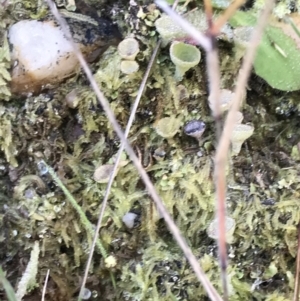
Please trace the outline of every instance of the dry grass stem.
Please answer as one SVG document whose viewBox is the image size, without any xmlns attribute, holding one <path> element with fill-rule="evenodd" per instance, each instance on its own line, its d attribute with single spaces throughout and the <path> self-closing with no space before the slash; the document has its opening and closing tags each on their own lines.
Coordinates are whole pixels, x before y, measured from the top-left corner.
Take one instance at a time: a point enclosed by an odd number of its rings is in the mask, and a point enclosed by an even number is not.
<svg viewBox="0 0 300 301">
<path fill-rule="evenodd" d="M 207 18 L 208 26 L 208 35 L 211 40 L 212 50 L 207 52 L 206 57 L 206 66 L 208 78 L 209 88 L 209 104 L 212 111 L 212 114 L 215 119 L 216 133 L 217 141 L 219 140 L 221 133 L 222 122 L 221 117 L 222 112 L 221 111 L 220 88 L 220 79 L 219 60 L 217 44 L 216 37 L 213 33 L 214 25 L 212 19 L 212 10 L 210 0 L 206 0 L 205 5 L 205 10 Z M 226 215 L 225 208 L 225 203 L 221 215 L 219 222 L 224 226 L 219 229 L 219 235 L 220 239 L 218 240 L 219 248 L 219 254 L 223 254 L 223 256 L 219 258 L 220 262 L 221 272 L 221 277 L 223 292 L 223 296 L 224 300 L 228 300 L 228 290 L 227 267 L 227 263 L 226 240 L 225 242 L 226 232 L 225 219 Z"/>
<path fill-rule="evenodd" d="M 119 148 L 115 161 L 113 169 L 110 175 L 109 181 L 107 185 L 104 197 L 102 203 L 95 232 L 95 236 L 94 236 L 87 263 L 85 270 L 85 272 L 82 283 L 80 292 L 80 296 L 82 295 L 88 275 L 89 268 L 91 264 L 96 242 L 97 240 L 102 221 L 105 210 L 112 185 L 118 168 L 123 151 L 125 146 L 123 142 L 122 142 Z M 160 40 L 154 50 L 146 71 L 138 91 L 136 98 L 132 107 L 131 112 L 125 131 L 124 135 L 126 139 L 127 139 L 136 114 L 137 109 L 145 89 L 146 83 L 147 81 L 161 44 Z"/>
<path fill-rule="evenodd" d="M 210 46 L 207 48 L 204 47 L 206 51 L 206 62 L 209 87 L 209 97 L 210 107 L 216 123 L 217 138 L 219 138 L 221 134 L 221 116 L 220 93 L 220 77 L 219 64 L 218 51 L 216 45 L 216 37 L 213 35 L 208 35 L 207 38 L 209 42 Z M 219 229 L 219 248 L 222 285 L 223 289 L 224 299 L 228 300 L 228 287 L 226 269 L 227 271 L 227 260 L 226 243 L 225 239 L 226 235 L 225 230 L 225 220 L 226 212 L 225 203 L 216 202 L 223 207 L 217 206 L 221 216 L 219 220 L 221 226 Z M 208 33 L 213 27 L 211 5 L 209 0 L 205 1 L 205 9 L 208 25 Z M 183 22 L 178 15 L 169 15 L 184 28 L 192 37 L 198 41 L 196 35 L 194 35 L 193 28 L 190 24 L 187 26 L 182 26 L 186 21 Z M 220 189 L 219 194 L 222 190 L 222 195 L 218 196 L 216 200 L 225 199 L 226 190 L 224 181 L 223 183 L 219 182 L 223 185 Z M 166 10 L 168 14 L 170 13 Z"/>
<path fill-rule="evenodd" d="M 46 0 L 49 6 L 51 11 L 57 20 L 65 35 L 69 38 L 78 59 L 96 95 L 115 131 L 124 145 L 127 152 L 138 171 L 149 193 L 156 204 L 157 208 L 165 220 L 172 234 L 185 255 L 198 278 L 201 282 L 212 301 L 221 301 L 222 299 L 210 282 L 202 270 L 197 259 L 193 254 L 170 215 L 166 210 L 150 179 L 141 164 L 141 163 L 135 154 L 132 148 L 129 144 L 116 119 L 105 97 L 98 87 L 88 66 L 81 53 L 76 46 L 73 41 L 65 21 L 59 14 L 55 6 L 52 1 Z"/>
<path fill-rule="evenodd" d="M 45 296 L 48 282 L 50 271 L 50 269 L 48 269 L 47 272 L 43 288 L 41 301 L 45 301 Z"/>
<path fill-rule="evenodd" d="M 225 170 L 232 131 L 236 120 L 235 116 L 240 106 L 240 100 L 245 89 L 251 70 L 253 61 L 255 57 L 256 49 L 259 43 L 265 26 L 273 6 L 273 1 L 271 0 L 266 3 L 265 9 L 258 20 L 258 23 L 251 39 L 250 44 L 251 45 L 248 49 L 239 74 L 235 94 L 232 107 L 228 115 L 222 135 L 220 139 L 216 154 L 215 161 L 216 208 L 216 213 L 218 221 L 218 231 L 219 235 L 218 244 L 222 283 L 223 287 L 224 299 L 228 301 L 228 292 L 227 277 L 226 273 L 227 265 L 226 236 L 225 231 L 226 205 L 225 201 L 226 197 L 226 174 Z M 203 41 L 199 39 L 199 32 L 195 33 L 195 29 L 179 16 L 169 10 L 166 4 L 162 4 L 161 0 L 157 4 L 177 22 L 191 36 L 207 51 L 207 68 L 209 84 L 210 101 L 210 105 L 213 115 L 217 122 L 217 136 L 218 138 L 219 120 L 221 114 L 220 110 L 219 97 L 220 82 L 219 75 L 219 67 L 217 49 L 212 34 L 205 42 L 211 45 L 203 45 Z M 219 20 L 215 28 L 220 28 L 236 10 L 242 3 L 242 1 L 236 1 L 225 13 Z M 206 11 L 209 29 L 214 25 L 210 25 L 211 15 L 211 6 L 208 0 L 206 2 Z"/>
</svg>

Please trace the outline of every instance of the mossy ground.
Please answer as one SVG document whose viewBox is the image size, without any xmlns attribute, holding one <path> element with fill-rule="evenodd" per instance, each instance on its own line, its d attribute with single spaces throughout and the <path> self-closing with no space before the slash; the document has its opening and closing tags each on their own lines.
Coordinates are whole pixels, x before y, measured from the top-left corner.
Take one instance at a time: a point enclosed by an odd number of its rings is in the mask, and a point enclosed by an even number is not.
<svg viewBox="0 0 300 301">
<path fill-rule="evenodd" d="M 96 224 L 106 185 L 96 183 L 92 178 L 96 167 L 107 162 L 117 151 L 120 143 L 83 74 L 79 73 L 57 88 L 38 95 L 24 98 L 11 96 L 10 101 L 0 102 L 0 146 L 0 185 L 0 263 L 9 281 L 15 286 L 25 270 L 34 241 L 39 240 L 41 249 L 37 279 L 38 287 L 23 300 L 40 300 L 44 278 L 49 268 L 51 273 L 46 296 L 47 300 L 76 300 L 88 255 L 91 238 L 80 223 L 78 215 L 49 175 L 40 175 L 36 164 L 42 159 L 53 167 L 92 223 Z M 295 146 L 300 141 L 299 120 L 299 92 L 283 93 L 270 88 L 256 76 L 252 76 L 243 108 L 244 122 L 252 122 L 256 131 L 243 147 L 239 155 L 231 159 L 228 175 L 228 213 L 237 222 L 233 243 L 228 248 L 230 262 L 228 273 L 231 285 L 231 300 L 290 300 L 293 290 L 297 244 L 297 226 L 300 216 L 299 204 L 300 192 L 300 159 Z M 148 83 L 129 136 L 132 145 L 141 155 L 141 159 L 164 202 L 211 281 L 221 292 L 216 242 L 207 236 L 206 229 L 214 215 L 214 188 L 212 180 L 213 158 L 216 146 L 214 124 L 207 102 L 208 94 L 204 60 L 193 70 L 187 73 L 179 88 L 173 77 L 174 69 L 166 48 L 161 51 Z M 100 254 L 95 254 L 86 287 L 93 291 L 93 300 L 207 300 L 205 292 L 157 212 L 137 172 L 131 163 L 120 169 L 113 186 L 100 233 L 100 237 L 109 254 L 114 254 L 118 263 L 112 271 L 118 287 L 114 289 L 107 269 Z M 118 69 L 120 61 L 115 48 L 111 48 L 91 67 L 100 87 L 108 99 L 121 126 L 125 127 L 142 77 L 157 39 L 153 23 L 158 14 L 153 5 L 132 6 L 119 2 L 114 4 L 115 17 L 125 37 L 130 31 L 139 40 L 141 51 L 137 58 L 141 70 L 130 76 L 122 75 Z M 199 146 L 195 140 L 186 136 L 181 130 L 171 139 L 163 139 L 155 131 L 156 122 L 166 116 L 176 116 L 182 124 L 193 119 L 202 119 L 207 125 L 201 148 L 202 156 L 198 156 Z M 232 89 L 237 73 L 236 65 L 231 62 L 233 51 L 232 44 L 220 42 L 222 87 Z M 134 229 L 128 231 L 122 223 L 122 216 L 130 210 L 138 214 L 139 221 Z M 8 6 L 4 16 L 8 21 L 0 30 L 3 39 L 7 25 L 21 18 L 13 8 L 17 3 Z M 75 109 L 69 109 L 64 98 L 74 87 L 78 91 L 79 103 Z M 29 18 L 36 7 L 34 1 L 27 1 L 24 8 Z M 159 147 L 167 154 L 158 161 L 152 156 Z M 0 299 L 5 300 L 4 292 L 0 290 Z"/>
</svg>

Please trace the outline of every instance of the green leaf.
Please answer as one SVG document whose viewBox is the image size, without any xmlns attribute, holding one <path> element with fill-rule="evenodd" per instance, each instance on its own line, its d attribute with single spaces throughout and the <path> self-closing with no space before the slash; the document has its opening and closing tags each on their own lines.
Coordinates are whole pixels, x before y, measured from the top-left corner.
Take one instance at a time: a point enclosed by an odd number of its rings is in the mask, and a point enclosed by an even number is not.
<svg viewBox="0 0 300 301">
<path fill-rule="evenodd" d="M 11 285 L 6 278 L 4 273 L 1 267 L 0 268 L 0 284 L 1 282 L 6 293 L 6 295 L 9 301 L 17 301 L 14 290 L 13 289 Z"/>
<path fill-rule="evenodd" d="M 277 26 L 268 25 L 264 33 L 260 44 L 257 50 L 254 66 L 254 70 L 256 74 L 264 79 L 271 87 L 285 91 L 294 91 L 300 89 L 300 52 L 299 45 L 297 45 L 295 39 L 291 38 L 289 32 L 293 31 L 292 27 L 286 28 L 281 22 L 273 23 Z M 252 13 L 238 11 L 230 20 L 230 24 L 234 27 L 246 27 L 250 29 L 255 25 L 256 19 Z"/>
<path fill-rule="evenodd" d="M 268 84 L 274 88 L 285 91 L 292 91 L 300 89 L 300 51 L 293 39 L 284 34 L 281 29 L 272 26 L 268 26 L 262 39 L 260 46 L 258 47 L 257 54 L 254 64 L 255 73 L 268 82 Z"/>
<path fill-rule="evenodd" d="M 256 23 L 256 18 L 253 14 L 249 12 L 237 11 L 234 15 L 229 21 L 229 23 L 232 27 L 249 26 L 254 26 Z"/>
</svg>

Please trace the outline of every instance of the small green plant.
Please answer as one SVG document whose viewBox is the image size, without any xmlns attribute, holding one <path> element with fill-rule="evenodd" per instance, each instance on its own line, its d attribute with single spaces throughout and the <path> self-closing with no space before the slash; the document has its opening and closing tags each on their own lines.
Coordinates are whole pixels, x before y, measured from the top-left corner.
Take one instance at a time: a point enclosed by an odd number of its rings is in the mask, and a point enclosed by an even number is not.
<svg viewBox="0 0 300 301">
<path fill-rule="evenodd" d="M 17 299 L 13 288 L 9 282 L 6 278 L 4 273 L 0 265 L 0 282 L 2 285 L 6 293 L 6 295 L 9 301 L 18 301 Z"/>
</svg>

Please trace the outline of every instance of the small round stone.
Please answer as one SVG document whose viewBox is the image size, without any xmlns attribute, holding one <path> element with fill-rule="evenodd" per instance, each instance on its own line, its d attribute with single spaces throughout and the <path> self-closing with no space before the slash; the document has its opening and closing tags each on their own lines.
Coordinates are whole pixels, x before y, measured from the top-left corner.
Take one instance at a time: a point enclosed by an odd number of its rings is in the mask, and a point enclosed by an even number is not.
<svg viewBox="0 0 300 301">
<path fill-rule="evenodd" d="M 80 297 L 81 297 L 82 300 L 86 300 L 90 299 L 90 298 L 92 294 L 92 293 L 89 289 L 85 288 L 84 288 L 82 293 Z"/>
<path fill-rule="evenodd" d="M 40 173 L 41 176 L 45 175 L 49 172 L 48 168 L 44 162 L 45 161 L 41 161 L 36 165 L 38 165 L 38 169 Z"/>
<path fill-rule="evenodd" d="M 154 151 L 153 156 L 154 158 L 159 161 L 164 159 L 164 158 L 166 154 L 166 153 L 163 148 L 158 148 Z"/>
<path fill-rule="evenodd" d="M 123 223 L 125 224 L 127 228 L 132 229 L 134 227 L 135 219 L 137 218 L 137 214 L 131 212 L 127 212 L 122 218 Z"/>
<path fill-rule="evenodd" d="M 65 100 L 68 106 L 69 107 L 73 109 L 77 107 L 79 103 L 80 99 L 78 96 L 78 89 L 74 89 L 66 95 Z"/>
</svg>

